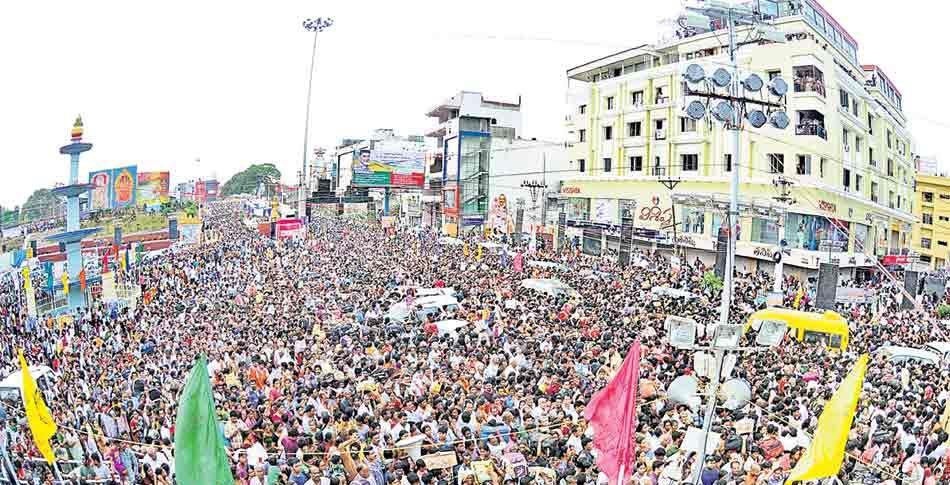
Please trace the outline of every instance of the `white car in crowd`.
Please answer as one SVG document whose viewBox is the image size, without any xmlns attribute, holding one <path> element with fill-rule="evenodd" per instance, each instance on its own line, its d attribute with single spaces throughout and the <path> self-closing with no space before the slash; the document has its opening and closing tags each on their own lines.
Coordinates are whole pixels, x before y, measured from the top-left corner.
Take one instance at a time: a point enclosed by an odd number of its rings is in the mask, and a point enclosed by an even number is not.
<svg viewBox="0 0 950 485">
<path fill-rule="evenodd" d="M 21 400 L 20 392 L 22 388 L 22 374 L 19 369 L 4 378 L 0 383 L 0 400 Z M 45 390 L 49 388 L 55 378 L 55 375 L 50 367 L 46 366 L 29 366 L 29 370 L 30 374 L 37 383 L 38 387 Z"/>
<path fill-rule="evenodd" d="M 889 362 L 897 363 L 906 362 L 915 362 L 923 364 L 930 364 L 939 365 L 941 360 L 941 356 L 934 352 L 930 351 L 900 346 L 888 345 L 878 349 L 872 354 L 875 356 L 884 355 Z"/>
<path fill-rule="evenodd" d="M 444 295 L 438 295 L 417 298 L 411 306 L 404 301 L 397 302 L 391 305 L 385 317 L 394 322 L 403 322 L 413 319 L 420 322 L 425 320 L 427 316 L 431 316 L 433 320 L 438 320 L 445 317 L 451 318 L 458 313 L 461 307 L 459 302 L 454 296 Z"/>
<path fill-rule="evenodd" d="M 937 353 L 941 357 L 944 362 L 950 362 L 950 342 L 942 341 L 940 342 L 931 342 L 927 344 L 927 350 Z"/>
</svg>

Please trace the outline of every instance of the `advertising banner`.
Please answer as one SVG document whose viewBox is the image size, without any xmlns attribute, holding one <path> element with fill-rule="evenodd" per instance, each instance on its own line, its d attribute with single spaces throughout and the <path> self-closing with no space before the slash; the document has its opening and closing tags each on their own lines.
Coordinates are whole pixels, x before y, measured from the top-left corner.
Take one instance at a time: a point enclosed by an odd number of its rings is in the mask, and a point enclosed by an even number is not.
<svg viewBox="0 0 950 485">
<path fill-rule="evenodd" d="M 591 220 L 596 223 L 611 224 L 617 224 L 617 216 L 619 212 L 617 199 L 598 199 L 596 198 L 591 200 Z"/>
<path fill-rule="evenodd" d="M 199 241 L 201 230 L 201 223 L 179 223 L 180 238 L 181 242 L 188 244 L 197 244 Z"/>
<path fill-rule="evenodd" d="M 93 210 L 99 210 L 111 208 L 110 192 L 112 176 L 112 170 L 103 170 L 89 173 L 89 183 L 94 186 L 90 193 L 90 208 Z"/>
<path fill-rule="evenodd" d="M 870 303 L 873 301 L 874 291 L 859 288 L 841 287 L 840 285 L 836 290 L 836 302 L 844 304 L 863 304 Z"/>
<path fill-rule="evenodd" d="M 364 149 L 359 151 L 353 161 L 353 185 L 368 187 L 420 187 L 424 186 L 425 160 L 424 145 L 414 146 L 397 146 L 385 146 L 372 150 Z"/>
<path fill-rule="evenodd" d="M 137 166 L 128 166 L 119 168 L 89 172 L 89 182 L 94 186 L 91 192 L 91 201 L 90 206 L 92 210 L 123 208 L 136 205 L 136 195 L 138 184 Z"/>
<path fill-rule="evenodd" d="M 139 172 L 137 178 L 138 187 L 137 190 L 137 205 L 144 205 L 150 208 L 158 207 L 169 201 L 169 186 L 170 176 L 169 172 Z"/>
<path fill-rule="evenodd" d="M 137 175 L 137 166 L 130 166 L 116 169 L 113 171 L 112 208 L 124 208 L 136 205 Z"/>
<path fill-rule="evenodd" d="M 276 237 L 279 239 L 287 239 L 295 237 L 303 237 L 305 234 L 305 226 L 302 219 L 296 218 L 284 219 L 278 220 L 275 224 Z"/>
</svg>

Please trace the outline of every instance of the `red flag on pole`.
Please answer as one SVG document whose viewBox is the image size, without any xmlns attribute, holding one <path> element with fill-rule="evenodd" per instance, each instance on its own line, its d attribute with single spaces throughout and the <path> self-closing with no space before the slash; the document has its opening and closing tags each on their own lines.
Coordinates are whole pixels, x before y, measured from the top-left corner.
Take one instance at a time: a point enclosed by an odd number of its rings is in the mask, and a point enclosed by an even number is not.
<svg viewBox="0 0 950 485">
<path fill-rule="evenodd" d="M 594 446 L 598 451 L 597 466 L 607 475 L 610 485 L 623 484 L 623 476 L 629 472 L 634 459 L 634 446 L 633 441 L 637 420 L 636 400 L 638 393 L 640 358 L 640 342 L 636 341 L 631 347 L 621 367 L 615 377 L 602 389 L 593 395 L 585 410 L 585 416 L 594 430 Z"/>
<path fill-rule="evenodd" d="M 102 266 L 101 273 L 105 273 L 109 272 L 109 251 L 103 252 Z"/>
<path fill-rule="evenodd" d="M 85 269 L 82 269 L 78 274 L 80 285 L 81 290 L 85 290 L 86 288 L 86 276 Z"/>
</svg>

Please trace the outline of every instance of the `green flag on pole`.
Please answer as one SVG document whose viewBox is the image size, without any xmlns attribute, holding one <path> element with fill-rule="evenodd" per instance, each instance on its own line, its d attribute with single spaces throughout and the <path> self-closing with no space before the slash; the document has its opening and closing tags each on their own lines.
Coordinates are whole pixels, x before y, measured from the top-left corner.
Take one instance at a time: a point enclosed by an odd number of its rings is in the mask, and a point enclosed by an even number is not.
<svg viewBox="0 0 950 485">
<path fill-rule="evenodd" d="M 219 429 L 207 366 L 206 359 L 202 354 L 192 369 L 187 382 L 179 398 L 175 430 L 175 477 L 178 485 L 232 485 L 234 481 L 226 452 L 223 436 Z"/>
</svg>

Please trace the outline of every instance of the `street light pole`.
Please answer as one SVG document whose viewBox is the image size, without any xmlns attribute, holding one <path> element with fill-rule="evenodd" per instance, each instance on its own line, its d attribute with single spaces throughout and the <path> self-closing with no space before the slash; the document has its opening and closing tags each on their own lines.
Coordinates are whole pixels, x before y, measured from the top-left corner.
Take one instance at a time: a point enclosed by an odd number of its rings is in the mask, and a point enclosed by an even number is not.
<svg viewBox="0 0 950 485">
<path fill-rule="evenodd" d="M 738 209 L 739 168 L 741 110 L 735 109 L 732 129 L 733 133 L 732 162 L 730 182 L 730 200 L 729 213 L 727 219 L 729 223 L 729 241 L 726 260 L 720 318 L 720 324 L 728 324 L 730 306 L 734 291 L 733 283 L 736 249 L 737 233 L 739 224 Z M 735 23 L 732 10 L 729 10 L 727 19 L 729 44 L 729 56 L 732 69 L 732 78 L 731 92 L 734 97 L 739 97 L 739 76 L 736 56 Z"/>
<path fill-rule="evenodd" d="M 304 218 L 306 210 L 306 196 L 304 187 L 307 170 L 307 149 L 309 134 L 311 101 L 312 97 L 312 85 L 315 63 L 318 33 L 328 28 L 333 24 L 333 20 L 329 18 L 324 19 L 319 17 L 315 19 L 307 19 L 303 21 L 303 26 L 305 30 L 314 32 L 308 83 L 306 105 L 305 124 L 302 159 L 302 166 L 298 189 L 297 193 L 298 197 L 298 218 Z"/>
</svg>

